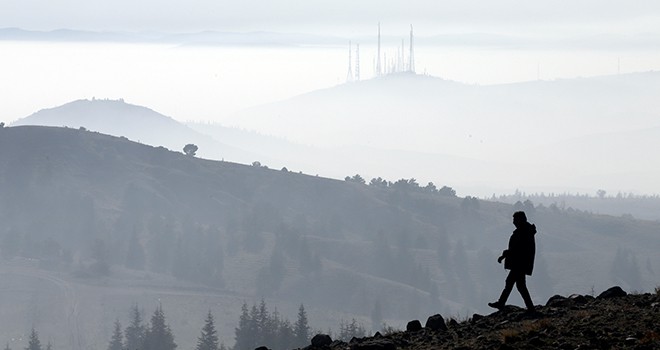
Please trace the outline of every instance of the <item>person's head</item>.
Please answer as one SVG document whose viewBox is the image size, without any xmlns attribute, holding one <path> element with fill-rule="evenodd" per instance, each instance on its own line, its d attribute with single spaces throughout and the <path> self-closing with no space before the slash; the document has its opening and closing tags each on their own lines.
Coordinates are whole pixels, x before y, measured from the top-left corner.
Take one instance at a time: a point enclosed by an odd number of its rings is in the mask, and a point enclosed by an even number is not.
<svg viewBox="0 0 660 350">
<path fill-rule="evenodd" d="M 513 214 L 513 223 L 516 227 L 527 222 L 527 218 L 525 213 L 522 211 L 518 211 Z"/>
</svg>

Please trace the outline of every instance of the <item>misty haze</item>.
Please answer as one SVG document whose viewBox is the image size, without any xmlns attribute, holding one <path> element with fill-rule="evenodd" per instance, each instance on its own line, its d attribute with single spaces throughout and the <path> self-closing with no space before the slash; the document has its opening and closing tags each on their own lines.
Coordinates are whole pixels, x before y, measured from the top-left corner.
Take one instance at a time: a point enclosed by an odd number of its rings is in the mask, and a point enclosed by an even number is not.
<svg viewBox="0 0 660 350">
<path fill-rule="evenodd" d="M 660 161 L 655 153 L 660 147 L 660 7 L 650 4 L 624 10 L 590 1 L 557 9 L 545 3 L 495 6 L 474 0 L 472 6 L 413 0 L 415 11 L 397 4 L 339 2 L 318 7 L 278 1 L 268 4 L 186 4 L 144 2 L 138 6 L 122 1 L 114 6 L 67 1 L 61 8 L 43 0 L 31 0 L 23 4 L 0 4 L 0 325 L 0 343 L 7 349 L 234 349 L 321 349 L 320 342 L 330 339 L 327 349 L 435 349 L 443 332 L 429 323 L 417 334 L 412 321 L 437 315 L 451 334 L 477 334 L 469 347 L 493 348 L 478 321 L 509 325 L 518 314 L 526 324 L 513 335 L 499 330 L 501 342 L 551 335 L 549 324 L 567 302 L 582 313 L 605 291 L 658 296 L 660 281 Z M 625 344 L 660 346 L 656 332 L 621 336 Z M 517 249 L 532 250 L 533 273 L 512 266 Z M 530 342 L 518 347 L 558 348 L 567 344 Z M 536 243 L 519 248 L 514 241 L 524 232 Z M 505 283 L 520 289 L 498 299 Z M 511 217 L 522 210 L 531 228 Z M 619 346 L 602 340 L 595 348 Z M 478 330 L 456 331 L 471 324 Z"/>
</svg>

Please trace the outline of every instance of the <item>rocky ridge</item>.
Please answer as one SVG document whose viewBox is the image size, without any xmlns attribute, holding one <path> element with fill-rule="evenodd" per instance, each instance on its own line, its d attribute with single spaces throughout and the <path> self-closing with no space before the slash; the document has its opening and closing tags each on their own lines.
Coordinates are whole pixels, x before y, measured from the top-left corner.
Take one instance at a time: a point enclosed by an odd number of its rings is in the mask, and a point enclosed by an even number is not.
<svg viewBox="0 0 660 350">
<path fill-rule="evenodd" d="M 439 315 L 430 316 L 424 328 L 418 320 L 411 321 L 405 331 L 383 335 L 377 332 L 373 337 L 355 338 L 348 342 L 333 341 L 326 335 L 317 335 L 305 350 L 383 350 L 406 349 L 424 350 L 439 349 L 654 349 L 660 348 L 660 292 L 641 294 L 628 294 L 619 287 L 613 287 L 595 297 L 588 295 L 552 296 L 544 306 L 538 306 L 536 312 L 532 313 L 515 306 L 510 306 L 486 316 L 475 314 L 469 319 L 460 322 L 454 319 L 446 320 Z"/>
</svg>

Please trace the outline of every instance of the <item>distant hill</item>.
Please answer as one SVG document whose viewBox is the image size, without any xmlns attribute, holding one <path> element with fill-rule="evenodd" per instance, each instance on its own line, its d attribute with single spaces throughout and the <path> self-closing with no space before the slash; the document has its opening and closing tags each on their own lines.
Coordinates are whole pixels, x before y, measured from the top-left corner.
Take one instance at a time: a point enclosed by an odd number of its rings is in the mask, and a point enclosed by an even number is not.
<svg viewBox="0 0 660 350">
<path fill-rule="evenodd" d="M 660 147 L 659 138 L 647 137 L 645 142 L 607 142 L 608 136 L 627 131 L 658 128 L 660 104 L 655 92 L 660 88 L 660 71 L 597 77 L 484 86 L 462 84 L 428 76 L 403 73 L 338 86 L 305 94 L 283 101 L 253 108 L 237 114 L 232 125 L 288 139 L 294 142 L 331 148 L 342 146 L 448 155 L 496 164 L 502 175 L 498 176 L 460 168 L 458 177 L 472 178 L 479 173 L 481 178 L 452 184 L 460 188 L 473 189 L 496 183 L 502 184 L 494 192 L 513 191 L 516 187 L 531 188 L 561 188 L 595 192 L 597 186 L 613 191 L 630 190 L 645 193 L 658 193 L 660 189 L 651 179 L 660 175 L 658 167 L 647 162 L 627 161 L 630 154 L 645 154 L 650 147 Z M 576 140 L 601 134 L 608 148 L 601 150 L 596 143 L 582 149 Z M 416 164 L 414 168 L 419 178 L 434 178 L 439 173 L 426 170 L 424 164 Z M 565 177 L 535 170 L 549 167 L 570 175 Z M 366 173 L 376 173 L 369 160 L 364 158 Z M 522 179 L 507 179 L 506 170 Z M 456 169 L 449 162 L 443 168 Z M 396 164 L 401 158 L 391 160 Z M 586 158 L 588 163 L 579 163 Z"/>
<path fill-rule="evenodd" d="M 601 290 L 615 282 L 631 290 L 651 290 L 657 283 L 659 223 L 525 204 L 520 207 L 455 196 L 411 179 L 367 185 L 357 178 L 342 181 L 282 170 L 202 159 L 82 129 L 33 126 L 0 128 L 0 273 L 10 287 L 0 289 L 0 343 L 35 326 L 45 338 L 70 349 L 105 349 L 116 318 L 127 324 L 127 309 L 136 301 L 148 310 L 158 303 L 165 307 L 181 348 L 192 348 L 209 307 L 215 313 L 222 341 L 231 345 L 242 303 L 265 299 L 283 315 L 292 320 L 301 302 L 307 307 L 312 327 L 336 329 L 341 321 L 355 318 L 372 330 L 380 329 L 380 321 L 397 326 L 410 319 L 425 317 L 430 309 L 448 316 L 487 311 L 486 303 L 498 295 L 505 273 L 496 262 L 511 233 L 511 213 L 524 208 L 539 229 L 537 263 L 529 284 L 536 301 L 558 294 Z M 370 317 L 378 303 L 382 317 Z"/>
<path fill-rule="evenodd" d="M 92 99 L 94 100 L 78 100 L 56 107 L 39 111 L 27 117 L 17 120 L 11 126 L 30 125 L 53 126 L 76 128 L 83 127 L 89 130 L 116 136 L 123 136 L 131 140 L 154 146 L 162 146 L 179 152 L 185 144 L 192 143 L 199 147 L 198 156 L 206 158 L 231 160 L 248 164 L 257 159 L 267 159 L 265 157 L 230 146 L 205 135 L 201 134 L 170 118 L 145 107 L 130 104 L 120 100 Z"/>
</svg>

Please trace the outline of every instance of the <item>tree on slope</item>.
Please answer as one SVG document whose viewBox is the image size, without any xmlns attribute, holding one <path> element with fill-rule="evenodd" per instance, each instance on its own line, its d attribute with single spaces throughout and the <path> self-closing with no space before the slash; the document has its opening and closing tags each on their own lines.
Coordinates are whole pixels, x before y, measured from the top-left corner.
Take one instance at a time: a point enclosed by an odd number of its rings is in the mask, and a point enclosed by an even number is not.
<svg viewBox="0 0 660 350">
<path fill-rule="evenodd" d="M 120 323 L 117 319 L 114 324 L 114 329 L 112 337 L 108 347 L 108 350 L 123 350 L 124 348 L 123 340 L 123 336 Z"/>
<path fill-rule="evenodd" d="M 255 336 L 256 332 L 256 328 L 254 320 L 250 316 L 248 312 L 248 308 L 247 303 L 243 303 L 242 308 L 242 312 L 239 320 L 239 324 L 237 328 L 235 328 L 235 341 L 234 350 L 250 350 L 255 348 L 256 346 Z"/>
<path fill-rule="evenodd" d="M 174 337 L 169 326 L 166 323 L 164 313 L 160 304 L 155 311 L 151 318 L 151 323 L 145 334 L 145 340 L 143 350 L 173 350 L 177 348 L 177 345 L 174 341 Z"/>
<path fill-rule="evenodd" d="M 309 336 L 310 328 L 308 322 L 307 315 L 303 304 L 300 305 L 296 323 L 294 325 L 294 330 L 296 341 L 296 346 L 304 346 L 309 343 L 310 338 Z"/>
<path fill-rule="evenodd" d="M 215 328 L 213 315 L 212 315 L 210 309 L 200 336 L 197 343 L 196 350 L 218 350 L 218 339 L 217 332 Z"/>
<path fill-rule="evenodd" d="M 141 314 L 137 304 L 132 307 L 131 312 L 130 319 L 130 325 L 125 329 L 124 333 L 126 342 L 124 344 L 126 348 L 132 350 L 137 349 L 141 349 L 143 345 L 146 331 L 146 327 L 144 326 Z"/>
<path fill-rule="evenodd" d="M 195 156 L 198 149 L 199 148 L 195 145 L 193 144 L 186 144 L 183 149 L 184 153 L 189 156 L 193 157 Z"/>
<path fill-rule="evenodd" d="M 33 328 L 32 329 L 29 338 L 28 346 L 24 349 L 27 350 L 42 350 L 42 348 L 38 335 L 37 331 Z"/>
</svg>

